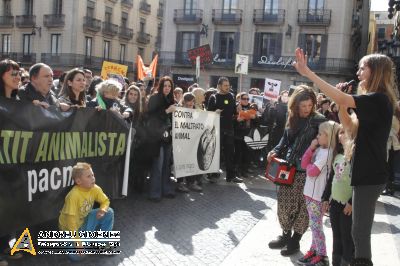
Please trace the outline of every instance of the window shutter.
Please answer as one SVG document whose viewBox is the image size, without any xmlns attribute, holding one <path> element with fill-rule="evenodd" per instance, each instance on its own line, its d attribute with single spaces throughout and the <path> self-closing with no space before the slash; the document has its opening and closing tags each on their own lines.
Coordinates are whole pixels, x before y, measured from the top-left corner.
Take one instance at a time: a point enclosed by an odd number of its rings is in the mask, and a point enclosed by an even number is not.
<svg viewBox="0 0 400 266">
<path fill-rule="evenodd" d="M 183 32 L 177 32 L 176 45 L 176 52 L 182 52 L 182 45 L 183 39 L 182 41 L 183 36 Z"/>
<path fill-rule="evenodd" d="M 299 34 L 298 45 L 298 47 L 304 50 L 306 49 L 306 34 Z"/>
<path fill-rule="evenodd" d="M 240 33 L 238 32 L 236 32 L 234 36 L 234 48 L 233 46 L 234 50 L 233 48 L 234 57 L 235 59 L 235 54 L 239 53 L 240 43 Z"/>
<path fill-rule="evenodd" d="M 276 39 L 276 43 L 275 52 L 274 54 L 277 60 L 281 55 L 282 53 L 282 42 L 283 34 L 281 33 L 277 33 L 276 35 L 275 33 Z"/>
<path fill-rule="evenodd" d="M 254 43 L 253 58 L 253 62 L 256 63 L 259 61 L 261 54 L 261 47 L 260 43 L 261 35 L 263 33 L 257 32 L 256 31 L 254 38 Z"/>
<path fill-rule="evenodd" d="M 328 37 L 328 35 L 326 34 L 324 35 L 322 35 L 321 42 L 320 54 L 320 58 L 326 58 L 327 56 Z"/>
<path fill-rule="evenodd" d="M 219 49 L 220 51 L 220 32 L 216 31 L 214 33 L 213 46 L 213 50 L 212 52 L 214 55 L 220 52 Z"/>
<path fill-rule="evenodd" d="M 201 33 L 197 32 L 195 34 L 195 45 L 194 43 L 195 46 L 193 47 L 197 47 L 200 46 L 200 34 Z"/>
</svg>

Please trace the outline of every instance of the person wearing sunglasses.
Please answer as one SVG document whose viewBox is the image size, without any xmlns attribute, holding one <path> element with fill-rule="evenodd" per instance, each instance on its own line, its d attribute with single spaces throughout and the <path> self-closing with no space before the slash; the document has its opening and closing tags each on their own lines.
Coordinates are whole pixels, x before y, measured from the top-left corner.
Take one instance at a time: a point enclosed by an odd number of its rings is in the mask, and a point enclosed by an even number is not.
<svg viewBox="0 0 400 266">
<path fill-rule="evenodd" d="M 0 95 L 1 97 L 12 98 L 16 98 L 18 88 L 20 80 L 21 80 L 20 71 L 19 65 L 15 62 L 9 59 L 5 59 L 5 60 L 0 61 Z"/>
</svg>

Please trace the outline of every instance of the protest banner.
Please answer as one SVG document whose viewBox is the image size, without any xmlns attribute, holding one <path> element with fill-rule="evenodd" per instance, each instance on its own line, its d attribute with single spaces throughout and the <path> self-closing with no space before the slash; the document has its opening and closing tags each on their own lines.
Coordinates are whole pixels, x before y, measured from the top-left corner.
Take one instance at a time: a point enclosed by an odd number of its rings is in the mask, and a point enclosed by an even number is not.
<svg viewBox="0 0 400 266">
<path fill-rule="evenodd" d="M 251 94 L 247 95 L 249 96 L 249 102 L 250 104 L 255 103 L 256 103 L 259 110 L 262 110 L 264 106 L 264 100 L 262 95 L 256 95 Z"/>
<path fill-rule="evenodd" d="M 187 50 L 188 56 L 193 66 L 197 65 L 196 64 L 196 60 L 197 56 L 200 56 L 200 65 L 203 66 L 207 64 L 211 64 L 213 61 L 213 57 L 209 44 L 207 44 L 202 46 Z"/>
<path fill-rule="evenodd" d="M 267 78 L 265 79 L 264 94 L 264 98 L 268 99 L 269 100 L 277 100 L 279 95 L 281 85 L 281 81 Z"/>
<path fill-rule="evenodd" d="M 113 75 L 112 74 L 116 75 L 120 75 L 124 77 L 126 77 L 128 68 L 128 66 L 115 63 L 107 61 L 103 61 L 101 73 L 101 76 L 104 80 L 109 78 Z"/>
<path fill-rule="evenodd" d="M 235 67 L 235 73 L 240 74 L 248 75 L 248 61 L 249 57 L 246 55 L 244 55 L 236 54 Z"/>
<path fill-rule="evenodd" d="M 0 162 L 0 235 L 2 235 L 53 219 L 57 218 L 62 207 L 66 195 L 73 183 L 71 176 L 72 167 L 78 162 L 87 162 L 91 164 L 96 178 L 96 182 L 110 198 L 120 197 L 121 193 L 124 161 L 128 131 L 128 124 L 111 111 L 98 111 L 94 108 L 84 108 L 74 109 L 68 112 L 60 112 L 53 106 L 47 109 L 24 102 L 18 102 L 0 97 Z"/>
<path fill-rule="evenodd" d="M 187 176 L 208 173 L 218 172 L 220 168 L 220 115 L 213 112 L 178 107 L 173 114 L 173 126 L 172 130 L 173 142 L 173 154 L 175 174 L 176 178 Z"/>
</svg>

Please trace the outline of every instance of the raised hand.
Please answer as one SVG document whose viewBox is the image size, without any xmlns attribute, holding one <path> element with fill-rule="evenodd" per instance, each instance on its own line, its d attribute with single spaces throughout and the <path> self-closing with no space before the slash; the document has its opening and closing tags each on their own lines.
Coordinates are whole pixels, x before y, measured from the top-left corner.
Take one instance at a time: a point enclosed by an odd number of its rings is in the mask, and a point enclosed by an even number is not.
<svg viewBox="0 0 400 266">
<path fill-rule="evenodd" d="M 310 70 L 307 65 L 307 56 L 302 49 L 298 48 L 295 51 L 295 55 L 296 59 L 293 63 L 292 65 L 294 66 L 298 73 L 302 75 L 302 76 L 306 76 L 308 71 Z"/>
</svg>

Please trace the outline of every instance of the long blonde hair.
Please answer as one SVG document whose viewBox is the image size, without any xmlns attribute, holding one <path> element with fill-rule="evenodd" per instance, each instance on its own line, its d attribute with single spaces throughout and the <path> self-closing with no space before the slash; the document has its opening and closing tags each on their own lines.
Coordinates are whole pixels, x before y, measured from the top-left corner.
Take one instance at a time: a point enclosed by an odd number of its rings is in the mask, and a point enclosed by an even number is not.
<svg viewBox="0 0 400 266">
<path fill-rule="evenodd" d="M 370 54 L 365 56 L 358 62 L 360 66 L 363 62 L 370 69 L 371 73 L 370 78 L 366 82 L 365 87 L 365 91 L 361 90 L 361 92 L 381 92 L 387 95 L 394 108 L 396 104 L 396 97 L 395 90 L 396 86 L 395 79 L 395 67 L 392 60 L 388 56 L 381 54 Z"/>
<path fill-rule="evenodd" d="M 348 161 L 350 161 L 353 155 L 353 154 L 355 147 L 355 143 L 358 130 L 359 122 L 357 117 L 355 113 L 354 112 L 350 115 L 351 121 L 352 119 L 351 127 L 345 130 L 346 140 L 343 146 L 345 159 Z"/>
</svg>

